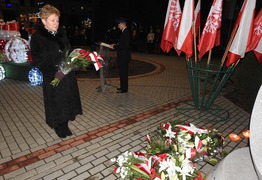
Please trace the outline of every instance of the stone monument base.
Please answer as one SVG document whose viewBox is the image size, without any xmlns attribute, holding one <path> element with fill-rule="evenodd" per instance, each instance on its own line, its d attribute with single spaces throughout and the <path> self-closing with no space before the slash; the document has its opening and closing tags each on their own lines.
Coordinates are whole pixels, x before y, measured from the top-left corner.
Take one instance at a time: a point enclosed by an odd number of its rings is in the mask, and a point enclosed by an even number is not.
<svg viewBox="0 0 262 180">
<path fill-rule="evenodd" d="M 249 147 L 245 147 L 236 150 L 227 155 L 220 163 L 216 165 L 214 169 L 208 174 L 207 179 L 208 180 L 259 180 L 256 173 L 254 166 L 251 159 Z"/>
</svg>

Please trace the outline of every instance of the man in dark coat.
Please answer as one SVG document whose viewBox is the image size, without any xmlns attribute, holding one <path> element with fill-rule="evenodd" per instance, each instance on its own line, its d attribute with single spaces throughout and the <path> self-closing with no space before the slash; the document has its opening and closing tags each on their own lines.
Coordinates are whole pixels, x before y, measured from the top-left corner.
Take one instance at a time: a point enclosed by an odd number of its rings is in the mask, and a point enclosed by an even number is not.
<svg viewBox="0 0 262 180">
<path fill-rule="evenodd" d="M 131 59 L 131 50 L 130 33 L 126 25 L 126 21 L 124 18 L 120 18 L 115 21 L 118 23 L 118 27 L 121 31 L 121 34 L 117 44 L 111 45 L 116 49 L 117 53 L 117 56 L 116 61 L 118 65 L 120 80 L 120 87 L 117 92 L 120 93 L 127 93 L 128 91 L 128 66 Z"/>
<path fill-rule="evenodd" d="M 60 138 L 64 138 L 68 136 L 72 135 L 72 133 L 68 127 L 68 120 L 75 120 L 77 114 L 82 114 L 82 109 L 78 87 L 76 79 L 74 72 L 70 72 L 69 74 L 65 75 L 58 85 L 59 86 L 53 87 L 50 83 L 55 77 L 58 71 L 58 67 L 61 62 L 65 60 L 66 53 L 70 50 L 70 44 L 65 31 L 63 28 L 58 28 L 56 32 L 49 29 L 44 24 L 40 24 L 35 26 L 36 32 L 32 35 L 31 39 L 30 44 L 32 59 L 32 64 L 38 68 L 42 72 L 43 76 L 43 87 L 44 105 L 46 118 L 46 122 L 50 127 L 55 129 L 55 131 Z M 47 10 L 55 7 L 51 6 L 48 6 Z M 45 18 L 44 14 L 42 18 Z M 41 9 L 44 10 L 45 7 Z"/>
</svg>

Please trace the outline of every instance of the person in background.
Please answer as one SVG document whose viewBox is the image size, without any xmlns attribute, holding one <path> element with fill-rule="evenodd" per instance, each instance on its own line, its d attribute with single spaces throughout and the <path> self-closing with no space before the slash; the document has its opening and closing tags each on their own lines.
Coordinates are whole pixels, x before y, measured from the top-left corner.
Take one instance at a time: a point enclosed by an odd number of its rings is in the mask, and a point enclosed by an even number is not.
<svg viewBox="0 0 262 180">
<path fill-rule="evenodd" d="M 131 48 L 130 33 L 128 29 L 126 24 L 126 20 L 124 18 L 120 18 L 116 20 L 116 21 L 121 32 L 121 34 L 117 44 L 111 44 L 110 46 L 115 49 L 116 49 L 117 53 L 117 56 L 116 61 L 118 65 L 120 80 L 120 88 L 116 89 L 118 90 L 117 93 L 127 93 L 128 91 L 128 66 L 131 59 Z"/>
<path fill-rule="evenodd" d="M 20 33 L 21 34 L 21 38 L 26 39 L 24 40 L 29 40 L 29 35 L 28 31 L 26 31 L 24 24 L 21 24 Z"/>
<path fill-rule="evenodd" d="M 47 4 L 48 5 L 43 6 L 39 14 L 41 20 L 40 24 L 35 25 L 35 32 L 31 38 L 30 44 L 32 59 L 32 64 L 38 68 L 42 72 L 43 76 L 43 91 L 44 103 L 46 122 L 48 126 L 54 129 L 59 138 L 64 138 L 72 135 L 72 133 L 68 126 L 68 122 L 75 119 L 78 114 L 82 114 L 82 109 L 79 92 L 78 86 L 75 75 L 73 71 L 66 75 L 61 74 L 62 72 L 58 71 L 58 66 L 65 60 L 66 54 L 70 49 L 70 44 L 68 39 L 64 28 L 59 27 L 59 21 L 60 13 L 58 9 L 51 5 Z M 57 87 L 53 87 L 50 83 L 54 78 L 58 78 L 61 81 Z"/>
<path fill-rule="evenodd" d="M 155 35 L 154 31 L 152 27 L 150 27 L 150 30 L 148 34 L 147 35 L 147 43 L 148 53 L 153 53 L 154 51 L 154 47 Z"/>
<path fill-rule="evenodd" d="M 161 28 L 157 28 L 155 34 L 155 47 L 154 51 L 156 54 L 160 54 L 161 51 L 160 46 L 162 35 L 162 33 L 160 29 Z"/>
</svg>

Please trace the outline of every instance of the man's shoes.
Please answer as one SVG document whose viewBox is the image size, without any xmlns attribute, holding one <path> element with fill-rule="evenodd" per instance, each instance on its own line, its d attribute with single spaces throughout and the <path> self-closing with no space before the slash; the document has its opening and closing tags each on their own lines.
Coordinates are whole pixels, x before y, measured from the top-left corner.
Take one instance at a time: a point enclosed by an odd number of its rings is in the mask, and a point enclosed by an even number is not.
<svg viewBox="0 0 262 180">
<path fill-rule="evenodd" d="M 127 91 L 124 91 L 120 90 L 115 93 L 127 93 Z"/>
</svg>

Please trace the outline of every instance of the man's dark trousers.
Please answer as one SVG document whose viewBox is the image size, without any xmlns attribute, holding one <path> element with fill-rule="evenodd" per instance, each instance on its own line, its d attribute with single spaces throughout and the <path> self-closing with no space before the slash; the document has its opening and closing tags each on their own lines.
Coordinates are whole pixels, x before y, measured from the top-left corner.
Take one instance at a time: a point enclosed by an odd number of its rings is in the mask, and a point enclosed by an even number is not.
<svg viewBox="0 0 262 180">
<path fill-rule="evenodd" d="M 130 63 L 126 62 L 119 62 L 118 65 L 119 70 L 120 82 L 121 92 L 128 92 L 128 64 Z"/>
</svg>

